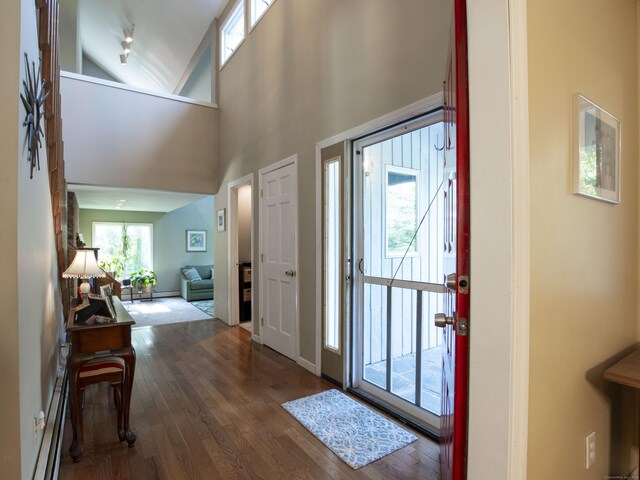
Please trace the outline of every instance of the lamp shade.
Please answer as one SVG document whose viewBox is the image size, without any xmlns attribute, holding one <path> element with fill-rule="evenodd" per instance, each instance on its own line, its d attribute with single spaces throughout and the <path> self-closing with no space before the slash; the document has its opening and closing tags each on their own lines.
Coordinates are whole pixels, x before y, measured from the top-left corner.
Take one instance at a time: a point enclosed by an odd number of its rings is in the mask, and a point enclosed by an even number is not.
<svg viewBox="0 0 640 480">
<path fill-rule="evenodd" d="M 80 279 L 99 277 L 106 277 L 106 273 L 98 266 L 94 251 L 90 249 L 79 249 L 76 253 L 76 255 L 73 261 L 69 267 L 62 275 L 63 278 L 82 278 Z"/>
</svg>

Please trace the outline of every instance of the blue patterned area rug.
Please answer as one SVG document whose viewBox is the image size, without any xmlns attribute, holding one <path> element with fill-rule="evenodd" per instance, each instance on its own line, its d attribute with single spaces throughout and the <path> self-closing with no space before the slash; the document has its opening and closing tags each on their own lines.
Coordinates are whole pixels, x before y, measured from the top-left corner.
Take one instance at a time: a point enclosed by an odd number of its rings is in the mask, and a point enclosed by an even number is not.
<svg viewBox="0 0 640 480">
<path fill-rule="evenodd" d="M 212 300 L 206 300 L 202 301 L 192 301 L 191 304 L 210 316 L 213 317 L 214 313 L 214 301 Z"/>
<path fill-rule="evenodd" d="M 345 462 L 355 469 L 359 468 L 415 441 L 417 437 L 343 394 L 337 390 L 333 389 L 282 404 L 284 408 Z"/>
</svg>

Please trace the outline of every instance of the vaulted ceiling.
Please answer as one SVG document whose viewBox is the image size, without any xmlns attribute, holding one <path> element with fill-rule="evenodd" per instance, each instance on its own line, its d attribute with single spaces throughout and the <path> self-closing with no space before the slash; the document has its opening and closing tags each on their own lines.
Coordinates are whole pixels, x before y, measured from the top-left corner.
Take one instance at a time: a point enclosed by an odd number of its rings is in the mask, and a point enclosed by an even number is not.
<svg viewBox="0 0 640 480">
<path fill-rule="evenodd" d="M 101 68 L 121 82 L 142 88 L 173 93 L 215 17 L 221 13 L 228 0 L 79 0 L 79 36 L 83 52 Z M 125 65 L 121 65 L 119 56 L 122 52 L 121 43 L 124 39 L 123 28 L 129 28 L 135 24 L 132 50 Z"/>
</svg>

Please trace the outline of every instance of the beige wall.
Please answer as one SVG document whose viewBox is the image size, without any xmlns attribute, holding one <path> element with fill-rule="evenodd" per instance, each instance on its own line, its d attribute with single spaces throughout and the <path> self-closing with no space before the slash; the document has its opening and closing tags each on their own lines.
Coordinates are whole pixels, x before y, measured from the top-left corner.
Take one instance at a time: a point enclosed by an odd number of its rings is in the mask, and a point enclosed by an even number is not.
<svg viewBox="0 0 640 480">
<path fill-rule="evenodd" d="M 634 346 L 638 339 L 638 230 L 638 105 L 636 0 L 576 0 L 570 1 L 537 0 L 528 2 L 529 86 L 531 173 L 531 294 L 529 429 L 528 479 L 547 480 L 573 478 L 600 480 L 607 475 L 627 475 L 638 460 L 635 440 L 636 410 L 632 402 L 625 414 L 621 432 L 612 426 L 612 405 L 609 387 L 601 380 L 602 372 L 626 349 Z M 581 93 L 619 118 L 622 124 L 622 159 L 621 204 L 617 206 L 571 194 L 572 128 L 572 94 Z M 597 436 L 597 462 L 589 471 L 585 470 L 585 437 L 593 430 Z M 610 452 L 612 440 L 617 447 Z"/>
<path fill-rule="evenodd" d="M 220 192 L 216 197 L 216 209 L 227 207 L 226 183 L 295 154 L 299 160 L 299 256 L 300 356 L 310 362 L 315 363 L 315 280 L 315 241 L 318 234 L 315 230 L 315 143 L 441 91 L 451 6 L 447 2 L 416 0 L 393 2 L 386 0 L 355 0 L 347 2 L 336 0 L 277 0 L 219 74 L 220 138 Z M 216 316 L 228 320 L 227 290 L 228 282 L 226 269 L 218 268 L 216 272 Z M 227 265 L 228 231 L 216 233 L 215 264 Z M 254 214 L 254 231 L 258 240 L 259 216 Z M 253 288 L 254 302 L 260 302 L 257 284 Z M 259 195 L 253 199 L 254 211 L 258 211 Z M 253 261 L 258 275 L 259 263 L 254 255 Z"/>
<path fill-rule="evenodd" d="M 218 182 L 217 172 L 218 134 L 218 108 L 138 92 L 74 78 L 62 77 L 61 83 L 67 181 L 73 183 L 157 189 L 201 193 L 215 193 Z"/>
<path fill-rule="evenodd" d="M 11 0 L 3 3 L 0 19 L 0 60 L 3 66 L 0 72 L 1 85 L 0 96 L 0 141 L 2 160 L 2 175 L 0 175 L 0 217 L 5 228 L 0 229 L 0 262 L 3 266 L 3 278 L 0 290 L 0 304 L 3 312 L 0 318 L 0 397 L 0 469 L 8 479 L 19 479 L 21 466 L 20 451 L 19 380 L 18 359 L 19 355 L 18 340 L 18 285 L 16 280 L 18 269 L 16 254 L 18 238 L 15 227 L 18 222 L 18 166 L 27 166 L 18 152 L 20 125 L 18 110 L 19 99 L 17 94 L 20 83 L 22 60 L 19 41 L 20 33 L 20 0 Z"/>
</svg>

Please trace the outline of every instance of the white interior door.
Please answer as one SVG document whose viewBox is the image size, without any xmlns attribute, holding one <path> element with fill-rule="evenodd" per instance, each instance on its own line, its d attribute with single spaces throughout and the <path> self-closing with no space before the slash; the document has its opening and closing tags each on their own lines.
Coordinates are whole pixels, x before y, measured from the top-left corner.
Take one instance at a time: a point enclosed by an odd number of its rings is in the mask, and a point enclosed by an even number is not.
<svg viewBox="0 0 640 480">
<path fill-rule="evenodd" d="M 260 282 L 261 315 L 260 336 L 263 343 L 291 359 L 297 360 L 297 299 L 298 295 L 297 262 L 297 159 L 293 157 L 260 171 L 260 212 L 261 226 L 260 231 L 261 247 Z"/>
</svg>

